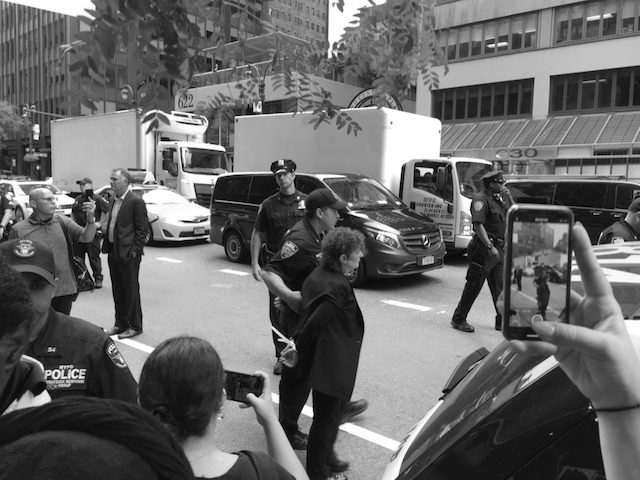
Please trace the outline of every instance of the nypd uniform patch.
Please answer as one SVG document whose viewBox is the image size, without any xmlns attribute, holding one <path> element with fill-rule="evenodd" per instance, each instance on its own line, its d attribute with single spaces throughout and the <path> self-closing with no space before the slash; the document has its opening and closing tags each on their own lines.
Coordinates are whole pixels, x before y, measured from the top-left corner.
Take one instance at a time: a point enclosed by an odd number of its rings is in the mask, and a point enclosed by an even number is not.
<svg viewBox="0 0 640 480">
<path fill-rule="evenodd" d="M 110 339 L 106 342 L 106 346 L 105 350 L 107 355 L 116 367 L 122 369 L 128 368 L 126 362 L 113 341 Z"/>
<path fill-rule="evenodd" d="M 472 204 L 474 210 L 478 212 L 482 210 L 484 206 L 484 202 L 483 202 L 479 200 L 475 200 Z"/>
<path fill-rule="evenodd" d="M 297 253 L 299 249 L 298 247 L 294 242 L 290 241 L 286 241 L 282 246 L 280 256 L 282 259 L 286 259 L 292 256 L 296 253 Z"/>
</svg>

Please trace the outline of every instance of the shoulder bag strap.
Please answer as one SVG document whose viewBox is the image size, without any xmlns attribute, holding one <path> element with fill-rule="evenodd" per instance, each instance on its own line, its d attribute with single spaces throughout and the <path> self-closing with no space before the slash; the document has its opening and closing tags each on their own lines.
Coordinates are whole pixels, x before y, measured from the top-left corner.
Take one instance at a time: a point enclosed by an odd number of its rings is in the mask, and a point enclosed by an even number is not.
<svg viewBox="0 0 640 480">
<path fill-rule="evenodd" d="M 65 237 L 70 265 L 73 265 L 73 260 L 74 256 L 72 244 L 67 226 L 64 222 L 60 220 L 60 219 L 57 215 L 53 218 L 57 221 L 61 228 Z"/>
</svg>

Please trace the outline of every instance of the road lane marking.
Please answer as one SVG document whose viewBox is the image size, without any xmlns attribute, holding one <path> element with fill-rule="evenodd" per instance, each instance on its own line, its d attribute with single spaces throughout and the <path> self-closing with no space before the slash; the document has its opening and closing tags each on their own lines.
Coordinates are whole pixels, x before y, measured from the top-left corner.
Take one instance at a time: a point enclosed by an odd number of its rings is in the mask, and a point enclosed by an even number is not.
<svg viewBox="0 0 640 480">
<path fill-rule="evenodd" d="M 341 425 L 339 428 L 345 432 L 369 442 L 376 444 L 391 451 L 395 451 L 399 446 L 400 442 L 394 440 L 348 422 Z M 125 344 L 131 347 L 142 351 L 148 354 L 152 352 L 155 348 L 131 339 L 119 339 L 117 334 L 110 337 L 115 341 Z M 305 405 L 302 410 L 302 414 L 313 419 L 313 411 L 312 407 Z M 272 401 L 279 405 L 279 395 L 272 392 Z"/>
<path fill-rule="evenodd" d="M 392 300 L 383 300 L 380 302 L 388 305 L 411 309 L 425 312 L 433 309 L 430 307 L 414 304 L 403 302 Z"/>
<path fill-rule="evenodd" d="M 119 339 L 117 334 L 110 337 L 116 341 L 120 342 L 134 348 L 142 351 L 148 354 L 152 352 L 154 348 L 136 341 L 131 339 Z"/>
<path fill-rule="evenodd" d="M 220 272 L 241 276 L 245 276 L 249 275 L 249 273 L 231 269 L 221 269 Z"/>
<path fill-rule="evenodd" d="M 183 261 L 166 257 L 157 257 L 157 261 L 158 260 L 170 263 L 183 263 Z"/>
</svg>

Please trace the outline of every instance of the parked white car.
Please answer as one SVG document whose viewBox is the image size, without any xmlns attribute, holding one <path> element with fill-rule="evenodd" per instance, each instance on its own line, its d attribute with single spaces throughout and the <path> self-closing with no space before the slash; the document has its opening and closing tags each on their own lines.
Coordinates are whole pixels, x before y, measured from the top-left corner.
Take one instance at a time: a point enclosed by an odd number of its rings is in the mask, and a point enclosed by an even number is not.
<svg viewBox="0 0 640 480">
<path fill-rule="evenodd" d="M 57 206 L 56 211 L 57 214 L 71 215 L 71 209 L 74 202 L 73 198 L 69 196 L 49 181 L 19 181 L 7 179 L 0 179 L 0 186 L 3 186 L 14 195 L 14 201 L 16 205 L 14 217 L 16 222 L 28 217 L 33 212 L 29 205 L 29 194 L 33 189 L 41 187 L 47 188 L 52 191 L 55 197 Z"/>
<path fill-rule="evenodd" d="M 131 192 L 142 197 L 146 204 L 148 215 L 150 236 L 148 241 L 168 241 L 207 240 L 210 233 L 210 225 L 209 210 L 191 201 L 182 195 L 166 187 L 155 185 L 149 185 L 131 184 Z M 96 193 L 108 198 L 113 194 L 110 186 L 105 186 L 98 189 Z"/>
</svg>

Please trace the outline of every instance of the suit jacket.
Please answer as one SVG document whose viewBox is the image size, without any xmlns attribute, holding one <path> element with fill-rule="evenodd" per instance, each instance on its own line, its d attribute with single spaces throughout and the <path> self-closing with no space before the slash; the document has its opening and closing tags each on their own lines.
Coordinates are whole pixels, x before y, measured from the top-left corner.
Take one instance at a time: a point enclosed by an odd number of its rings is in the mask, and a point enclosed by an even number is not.
<svg viewBox="0 0 640 480">
<path fill-rule="evenodd" d="M 137 257 L 142 255 L 149 228 L 146 205 L 143 199 L 139 196 L 131 191 L 126 194 L 117 216 L 114 231 L 114 240 L 113 244 L 109 241 L 108 228 L 111 222 L 113 208 L 115 201 L 115 196 L 109 201 L 109 207 L 107 229 L 104 233 L 104 239 L 102 247 L 102 252 L 111 254 L 121 260 L 126 260 L 132 257 L 134 252 Z"/>
<path fill-rule="evenodd" d="M 342 273 L 334 272 L 319 266 L 307 278 L 302 289 L 303 309 L 301 319 L 302 327 L 296 339 L 296 343 L 299 354 L 298 375 L 307 377 L 312 388 L 325 394 L 348 400 L 353 393 L 364 331 L 364 323 L 362 314 L 349 281 Z"/>
</svg>

